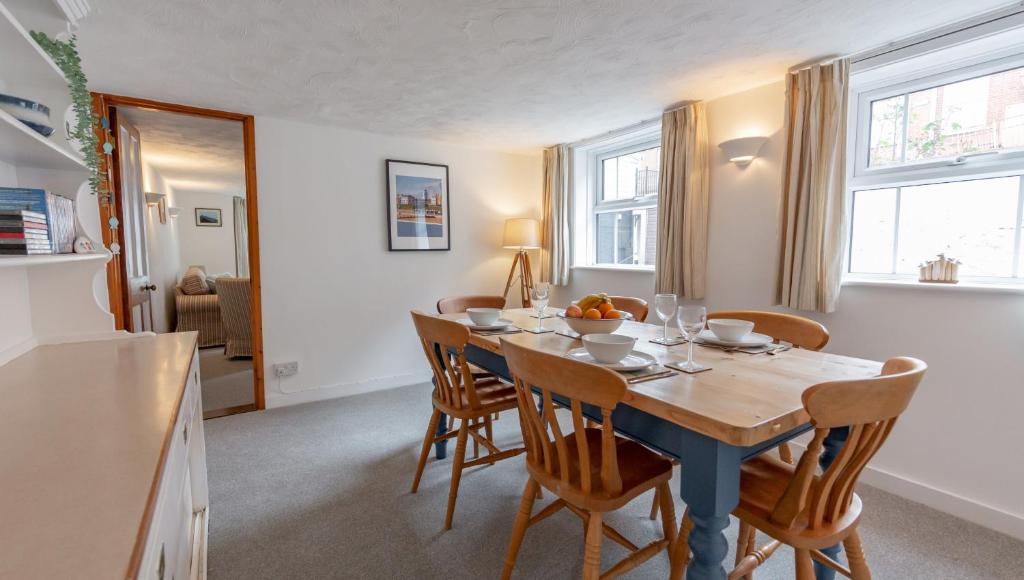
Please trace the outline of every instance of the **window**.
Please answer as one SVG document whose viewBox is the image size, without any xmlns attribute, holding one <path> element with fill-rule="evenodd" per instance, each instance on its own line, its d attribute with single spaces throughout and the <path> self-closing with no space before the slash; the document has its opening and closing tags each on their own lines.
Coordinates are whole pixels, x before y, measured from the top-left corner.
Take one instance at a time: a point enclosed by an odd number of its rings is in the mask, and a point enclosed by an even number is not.
<svg viewBox="0 0 1024 580">
<path fill-rule="evenodd" d="M 847 270 L 850 275 L 916 279 L 919 265 L 941 253 L 961 261 L 960 278 L 977 282 L 1024 284 L 1022 221 L 1024 214 L 1024 57 L 1010 57 L 992 61 L 976 61 L 969 66 L 909 81 L 905 74 L 891 85 L 858 90 L 856 74 L 852 79 L 851 103 L 857 103 L 851 116 L 853 159 L 849 182 L 850 218 Z"/>
<path fill-rule="evenodd" d="M 573 267 L 591 267 L 642 270 L 653 270 L 656 261 L 657 207 L 660 167 L 660 121 L 654 121 L 600 138 L 577 143 L 572 146 L 573 204 L 572 218 L 573 240 Z"/>
<path fill-rule="evenodd" d="M 598 157 L 600 164 L 596 202 L 593 207 L 595 265 L 611 265 L 654 266 L 656 237 L 658 184 L 660 161 L 660 146 L 649 147 L 645 144 L 641 150 L 619 151 Z"/>
</svg>

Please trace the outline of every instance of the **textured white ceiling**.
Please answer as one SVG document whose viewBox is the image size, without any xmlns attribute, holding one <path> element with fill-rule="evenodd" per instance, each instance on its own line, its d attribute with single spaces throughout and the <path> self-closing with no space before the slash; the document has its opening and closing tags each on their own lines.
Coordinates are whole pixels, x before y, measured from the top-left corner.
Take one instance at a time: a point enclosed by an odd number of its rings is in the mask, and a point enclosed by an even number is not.
<svg viewBox="0 0 1024 580">
<path fill-rule="evenodd" d="M 140 131 L 142 159 L 160 173 L 167 185 L 178 191 L 193 191 L 245 196 L 243 127 L 241 122 L 129 107 L 121 107 L 117 111 Z"/>
<path fill-rule="evenodd" d="M 1004 0 L 187 0 L 91 0 L 95 10 L 83 23 L 79 35 L 86 73 L 97 90 L 341 126 L 381 133 L 425 137 L 504 149 L 526 149 L 586 137 L 653 117 L 670 104 L 689 99 L 708 99 L 780 79 L 788 67 L 815 58 L 859 51 L 1007 4 Z"/>
</svg>

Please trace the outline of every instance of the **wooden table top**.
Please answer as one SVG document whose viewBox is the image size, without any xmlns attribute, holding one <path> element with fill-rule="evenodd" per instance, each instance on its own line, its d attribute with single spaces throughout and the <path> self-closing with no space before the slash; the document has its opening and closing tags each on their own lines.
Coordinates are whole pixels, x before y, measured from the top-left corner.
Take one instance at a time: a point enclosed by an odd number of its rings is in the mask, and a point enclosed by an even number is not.
<svg viewBox="0 0 1024 580">
<path fill-rule="evenodd" d="M 154 499 L 156 479 L 178 412 L 198 334 L 189 332 L 38 347 L 0 367 L 0 496 L 0 578 L 125 578 L 147 508 Z"/>
<path fill-rule="evenodd" d="M 880 372 L 882 363 L 834 354 L 792 348 L 778 355 L 733 353 L 697 345 L 694 349 L 694 360 L 713 369 L 693 375 L 681 373 L 665 378 L 630 385 L 624 403 L 671 422 L 730 444 L 744 447 L 761 443 L 806 423 L 810 420 L 801 403 L 801 395 L 807 388 L 825 381 L 875 376 Z M 522 332 L 515 334 L 487 336 L 471 333 L 470 344 L 501 355 L 499 339 L 503 339 L 535 349 L 557 354 L 582 347 L 582 341 L 554 333 L 536 334 Z M 626 321 L 615 333 L 638 337 L 635 349 L 651 354 L 661 363 L 685 361 L 688 345 L 666 347 L 649 341 L 662 335 L 662 326 Z M 530 316 L 534 310 L 510 309 L 503 311 L 503 317 L 522 327 L 536 327 L 537 319 Z M 544 327 L 559 330 L 569 329 L 558 317 L 544 319 Z M 465 314 L 440 315 L 453 320 L 466 318 Z"/>
</svg>

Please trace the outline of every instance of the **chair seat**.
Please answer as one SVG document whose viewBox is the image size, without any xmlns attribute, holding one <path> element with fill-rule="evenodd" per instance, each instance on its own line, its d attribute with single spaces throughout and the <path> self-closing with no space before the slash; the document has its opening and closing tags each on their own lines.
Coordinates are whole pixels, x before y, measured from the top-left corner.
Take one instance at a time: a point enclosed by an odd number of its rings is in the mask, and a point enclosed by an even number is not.
<svg viewBox="0 0 1024 580">
<path fill-rule="evenodd" d="M 561 497 L 583 509 L 602 512 L 618 509 L 635 497 L 670 479 L 672 472 L 672 462 L 631 440 L 615 436 L 616 453 L 622 482 L 622 491 L 614 494 L 604 489 L 600 475 L 602 430 L 587 428 L 585 432 L 590 461 L 591 493 L 584 494 L 581 487 L 581 469 L 575 434 L 566 434 L 569 480 L 568 487 L 561 482 L 557 451 L 551 455 L 555 458 L 551 476 L 546 472 L 544 466 L 528 462 L 528 470 L 539 483 Z"/>
<path fill-rule="evenodd" d="M 747 461 L 741 465 L 740 500 L 734 514 L 767 534 L 799 549 L 819 549 L 834 545 L 843 539 L 858 522 L 862 507 L 860 498 L 854 492 L 850 508 L 836 522 L 826 523 L 815 529 L 809 529 L 807 509 L 799 515 L 790 527 L 784 527 L 770 521 L 771 513 L 785 492 L 794 474 L 795 466 L 783 462 L 773 457 L 763 455 Z"/>
<path fill-rule="evenodd" d="M 446 404 L 438 398 L 436 391 L 433 397 L 434 405 L 448 415 L 460 418 L 476 418 L 493 413 L 518 407 L 517 397 L 514 386 L 502 382 L 496 378 L 490 378 L 475 381 L 475 388 L 480 407 L 475 409 L 471 408 L 469 400 L 465 391 L 460 391 L 461 403 L 459 408 Z"/>
</svg>

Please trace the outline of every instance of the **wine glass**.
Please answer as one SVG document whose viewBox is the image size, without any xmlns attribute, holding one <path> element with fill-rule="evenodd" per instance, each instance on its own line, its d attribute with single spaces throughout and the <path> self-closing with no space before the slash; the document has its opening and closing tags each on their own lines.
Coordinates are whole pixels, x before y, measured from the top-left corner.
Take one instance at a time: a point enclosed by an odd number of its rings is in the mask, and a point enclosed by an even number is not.
<svg viewBox="0 0 1024 580">
<path fill-rule="evenodd" d="M 707 319 L 707 314 L 705 306 L 679 306 L 677 313 L 677 322 L 680 329 L 688 341 L 688 354 L 686 363 L 683 367 L 685 371 L 694 372 L 704 369 L 704 367 L 693 362 L 693 344 L 700 332 L 704 330 Z"/>
<path fill-rule="evenodd" d="M 662 320 L 664 325 L 663 334 L 663 342 L 668 343 L 669 339 L 668 334 L 669 323 L 672 318 L 677 312 L 677 296 L 674 294 L 657 294 L 655 297 L 655 310 L 658 317 Z"/>
<path fill-rule="evenodd" d="M 542 325 L 545 311 L 549 301 L 549 295 L 550 289 L 548 283 L 538 283 L 531 291 L 531 303 L 537 313 L 538 323 L 538 331 L 543 329 Z"/>
</svg>

